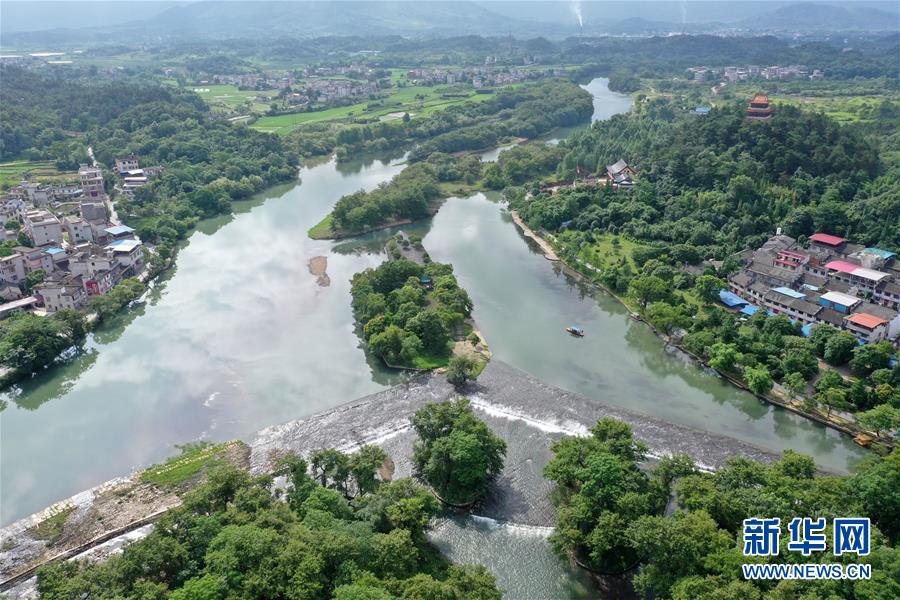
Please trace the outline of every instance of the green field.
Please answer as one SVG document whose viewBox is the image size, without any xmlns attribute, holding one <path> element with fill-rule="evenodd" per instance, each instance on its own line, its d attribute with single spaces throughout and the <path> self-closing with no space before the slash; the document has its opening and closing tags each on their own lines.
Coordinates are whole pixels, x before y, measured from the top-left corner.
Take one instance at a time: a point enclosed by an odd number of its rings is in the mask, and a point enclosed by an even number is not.
<svg viewBox="0 0 900 600">
<path fill-rule="evenodd" d="M 269 103 L 262 103 L 252 100 L 257 96 L 262 95 L 274 98 L 277 94 L 277 90 L 258 91 L 252 90 L 239 90 L 236 86 L 230 85 L 196 84 L 185 88 L 196 92 L 211 108 L 228 111 L 238 108 L 246 102 L 250 101 L 252 112 L 263 112 L 269 109 Z"/>
<path fill-rule="evenodd" d="M 447 86 L 425 87 L 421 85 L 395 89 L 391 95 L 378 100 L 370 100 L 350 105 L 322 110 L 284 115 L 261 117 L 251 126 L 255 129 L 280 134 L 286 134 L 303 124 L 327 121 L 387 118 L 393 113 L 409 112 L 413 116 L 426 115 L 454 104 L 472 101 L 483 101 L 492 97 L 493 93 L 483 94 L 476 94 L 471 90 L 466 90 L 464 95 L 460 93 L 458 88 Z"/>
<path fill-rule="evenodd" d="M 640 245 L 622 236 L 610 234 L 605 234 L 601 236 L 595 235 L 595 242 L 582 248 L 579 253 L 580 257 L 587 262 L 598 268 L 616 265 L 623 257 L 633 270 L 637 269 L 633 256 L 633 251 Z"/>
<path fill-rule="evenodd" d="M 0 164 L 0 189 L 8 189 L 17 185 L 26 177 L 32 182 L 47 182 L 71 179 L 77 179 L 77 174 L 73 172 L 62 172 L 57 169 L 52 161 L 26 161 L 14 161 Z"/>
</svg>

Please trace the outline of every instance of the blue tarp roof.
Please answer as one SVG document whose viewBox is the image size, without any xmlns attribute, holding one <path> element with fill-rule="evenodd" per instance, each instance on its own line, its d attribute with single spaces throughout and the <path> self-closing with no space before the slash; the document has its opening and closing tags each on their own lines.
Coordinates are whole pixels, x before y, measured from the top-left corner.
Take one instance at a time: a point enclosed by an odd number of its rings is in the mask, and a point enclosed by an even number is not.
<svg viewBox="0 0 900 600">
<path fill-rule="evenodd" d="M 786 287 L 776 287 L 771 290 L 797 299 L 802 299 L 806 297 L 806 295 L 800 292 L 791 289 Z"/>
<path fill-rule="evenodd" d="M 706 114 L 710 112 L 711 108 L 707 106 L 699 106 L 694 109 L 694 113 L 701 114 Z"/>
<path fill-rule="evenodd" d="M 813 325 L 814 324 L 807 324 L 802 326 L 801 330 L 802 334 L 805 338 L 810 336 Z"/>
<path fill-rule="evenodd" d="M 719 297 L 722 303 L 729 307 L 734 307 L 747 305 L 748 302 L 731 292 L 722 288 L 719 292 Z"/>
<path fill-rule="evenodd" d="M 61 248 L 57 247 L 46 248 L 45 252 L 49 254 L 53 255 L 66 252 Z"/>
<path fill-rule="evenodd" d="M 863 251 L 870 254 L 874 254 L 883 258 L 887 259 L 896 256 L 897 254 L 893 252 L 875 247 L 868 247 Z"/>
<path fill-rule="evenodd" d="M 759 307 L 754 305 L 747 305 L 741 309 L 740 313 L 750 316 L 754 315 L 755 313 L 759 311 Z"/>
</svg>

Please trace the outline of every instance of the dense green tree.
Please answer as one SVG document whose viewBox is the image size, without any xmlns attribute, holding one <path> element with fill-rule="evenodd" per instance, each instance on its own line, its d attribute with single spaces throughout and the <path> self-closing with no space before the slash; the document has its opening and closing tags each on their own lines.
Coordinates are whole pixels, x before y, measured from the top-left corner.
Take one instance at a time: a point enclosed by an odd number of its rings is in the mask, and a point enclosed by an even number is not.
<svg viewBox="0 0 900 600">
<path fill-rule="evenodd" d="M 658 301 L 663 299 L 669 294 L 669 287 L 667 283 L 659 277 L 652 275 L 646 275 L 633 278 L 630 282 L 629 287 L 629 291 L 638 301 L 642 309 L 646 307 L 648 303 Z"/>
<path fill-rule="evenodd" d="M 411 421 L 419 439 L 414 448 L 413 460 L 416 470 L 446 501 L 456 504 L 467 504 L 479 499 L 484 493 L 490 481 L 501 472 L 507 444 L 475 416 L 467 400 L 460 399 L 456 401 L 427 405 L 417 411 Z"/>
<path fill-rule="evenodd" d="M 829 364 L 835 366 L 839 366 L 847 363 L 853 355 L 853 350 L 858 346 L 858 342 L 855 336 L 848 332 L 839 332 L 829 338 L 825 345 L 823 358 Z"/>
<path fill-rule="evenodd" d="M 454 355 L 449 362 L 447 372 L 447 381 L 458 388 L 470 381 L 474 381 L 477 375 L 478 363 L 471 355 L 465 353 Z"/>
<path fill-rule="evenodd" d="M 708 348 L 709 363 L 713 368 L 723 371 L 733 371 L 740 357 L 735 345 L 718 342 Z"/>
<path fill-rule="evenodd" d="M 771 374 L 765 366 L 761 365 L 757 367 L 744 367 L 743 375 L 748 387 L 756 394 L 763 395 L 770 391 L 774 383 Z"/>
<path fill-rule="evenodd" d="M 900 429 L 900 409 L 891 406 L 887 404 L 881 404 L 870 410 L 861 413 L 857 415 L 858 422 L 863 427 L 878 433 L 895 431 Z"/>
</svg>

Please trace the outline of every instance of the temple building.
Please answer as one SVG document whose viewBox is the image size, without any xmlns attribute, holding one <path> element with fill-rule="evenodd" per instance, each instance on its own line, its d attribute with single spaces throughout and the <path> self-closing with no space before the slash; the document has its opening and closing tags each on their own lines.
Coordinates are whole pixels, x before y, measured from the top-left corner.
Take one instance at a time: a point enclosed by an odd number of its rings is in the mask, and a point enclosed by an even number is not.
<svg viewBox="0 0 900 600">
<path fill-rule="evenodd" d="M 767 95 L 763 94 L 756 94 L 750 103 L 746 111 L 746 114 L 748 118 L 765 120 L 770 118 L 775 110 L 770 105 Z"/>
</svg>

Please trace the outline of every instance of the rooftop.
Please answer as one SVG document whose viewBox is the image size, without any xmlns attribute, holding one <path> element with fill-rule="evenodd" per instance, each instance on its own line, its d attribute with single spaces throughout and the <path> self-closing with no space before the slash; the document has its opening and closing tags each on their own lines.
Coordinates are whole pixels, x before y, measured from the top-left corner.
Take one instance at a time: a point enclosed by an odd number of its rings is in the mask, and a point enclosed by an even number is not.
<svg viewBox="0 0 900 600">
<path fill-rule="evenodd" d="M 139 240 L 127 239 L 115 241 L 106 246 L 106 249 L 110 249 L 114 251 L 120 251 L 129 252 L 143 243 Z"/>
<path fill-rule="evenodd" d="M 897 255 L 896 253 L 886 250 L 874 247 L 868 247 L 864 249 L 864 253 L 875 255 L 885 259 L 891 258 Z"/>
<path fill-rule="evenodd" d="M 784 287 L 776 287 L 771 290 L 797 299 L 802 299 L 806 297 L 806 294 L 796 291 L 790 288 Z"/>
<path fill-rule="evenodd" d="M 866 328 L 869 329 L 873 329 L 879 326 L 887 323 L 887 321 L 883 319 L 867 313 L 861 312 L 852 315 L 847 318 L 848 321 Z"/>
<path fill-rule="evenodd" d="M 812 235 L 808 238 L 812 241 L 832 246 L 837 246 L 847 241 L 845 238 L 824 233 L 816 233 Z"/>
<path fill-rule="evenodd" d="M 115 236 L 134 232 L 134 229 L 124 225 L 119 225 L 107 228 L 104 231 L 109 234 Z"/>
<path fill-rule="evenodd" d="M 828 269 L 850 274 L 862 267 L 859 264 L 851 263 L 847 261 L 838 260 L 834 260 L 829 262 L 824 266 Z"/>
<path fill-rule="evenodd" d="M 854 296 L 834 291 L 829 291 L 821 296 L 821 299 L 844 306 L 853 306 L 861 301 Z"/>
</svg>

